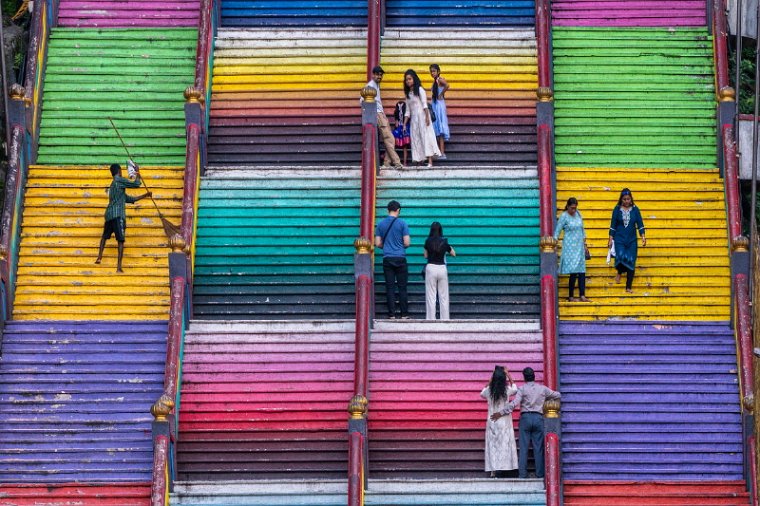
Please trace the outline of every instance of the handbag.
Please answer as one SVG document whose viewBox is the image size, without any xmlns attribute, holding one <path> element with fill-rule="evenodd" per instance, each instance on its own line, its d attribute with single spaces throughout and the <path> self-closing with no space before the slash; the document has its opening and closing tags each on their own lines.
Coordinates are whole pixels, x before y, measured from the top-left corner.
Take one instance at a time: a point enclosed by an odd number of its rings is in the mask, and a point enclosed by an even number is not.
<svg viewBox="0 0 760 506">
<path fill-rule="evenodd" d="M 427 106 L 429 111 L 431 122 L 435 122 L 437 119 L 434 111 L 430 103 L 428 103 Z"/>
<path fill-rule="evenodd" d="M 591 255 L 588 247 L 586 246 L 584 246 L 584 252 L 585 260 L 589 260 L 591 259 Z"/>
</svg>

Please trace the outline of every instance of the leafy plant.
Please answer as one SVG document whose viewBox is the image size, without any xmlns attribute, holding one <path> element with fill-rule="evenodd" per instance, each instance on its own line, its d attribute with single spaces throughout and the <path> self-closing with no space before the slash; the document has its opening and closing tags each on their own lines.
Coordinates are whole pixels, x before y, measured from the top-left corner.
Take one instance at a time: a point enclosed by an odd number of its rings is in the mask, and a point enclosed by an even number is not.
<svg viewBox="0 0 760 506">
<path fill-rule="evenodd" d="M 753 40 L 750 44 L 746 39 L 742 47 L 742 54 L 740 60 L 740 90 L 737 90 L 737 95 L 739 99 L 739 108 L 741 114 L 754 114 L 755 73 L 755 66 L 756 48 Z M 736 89 L 735 77 L 736 73 L 736 50 L 732 46 L 729 57 L 730 73 L 730 78 L 732 85 Z"/>
</svg>

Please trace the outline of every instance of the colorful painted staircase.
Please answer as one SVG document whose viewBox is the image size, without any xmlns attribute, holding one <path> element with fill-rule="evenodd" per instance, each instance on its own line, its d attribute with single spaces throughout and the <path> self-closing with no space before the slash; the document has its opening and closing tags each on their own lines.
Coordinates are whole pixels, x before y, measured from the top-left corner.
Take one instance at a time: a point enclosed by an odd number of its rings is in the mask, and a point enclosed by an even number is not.
<svg viewBox="0 0 760 506">
<path fill-rule="evenodd" d="M 128 207 L 126 239 L 123 265 L 126 274 L 116 274 L 116 243 L 113 238 L 107 243 L 102 264 L 95 265 L 107 201 L 106 190 L 112 180 L 107 166 L 48 166 L 30 167 L 25 197 L 13 318 L 19 320 L 65 320 L 74 317 L 84 320 L 146 320 L 167 318 L 169 302 L 167 239 L 155 208 L 147 199 Z M 168 219 L 178 225 L 180 220 L 183 179 L 183 167 L 156 167 L 146 166 L 141 169 L 146 183 L 153 192 L 157 204 Z M 130 195 L 143 194 L 145 189 L 127 190 Z"/>
<path fill-rule="evenodd" d="M 347 406 L 353 392 L 354 342 L 354 322 L 207 322 L 193 321 L 185 338 L 177 455 L 177 468 L 179 481 L 204 482 L 220 480 L 344 478 L 347 471 Z"/>
<path fill-rule="evenodd" d="M 373 478 L 415 479 L 484 477 L 484 430 L 488 404 L 478 395 L 490 379 L 494 365 L 503 365 L 511 371 L 518 382 L 523 368 L 529 366 L 535 368 L 539 382 L 543 374 L 542 341 L 538 322 L 529 320 L 473 322 L 437 322 L 377 321 L 371 337 L 369 383 L 369 472 Z"/>
<path fill-rule="evenodd" d="M 452 318 L 537 318 L 540 310 L 538 274 L 538 184 L 535 170 L 493 169 L 480 171 L 460 169 L 383 171 L 377 181 L 377 220 L 387 216 L 387 203 L 391 200 L 398 200 L 402 206 L 401 217 L 409 224 L 412 246 L 407 251 L 410 276 L 409 288 L 410 312 L 417 318 L 425 318 L 424 283 L 420 273 L 424 263 L 423 246 L 432 222 L 439 221 L 457 254 L 456 258 L 448 257 L 448 268 Z M 376 313 L 380 319 L 387 314 L 384 279 L 382 271 L 382 256 L 379 251 L 375 256 Z"/>
<path fill-rule="evenodd" d="M 353 241 L 358 235 L 360 185 L 357 172 L 308 170 L 300 172 L 270 170 L 244 171 L 214 171 L 202 180 L 198 212 L 194 288 L 194 312 L 198 319 L 313 319 L 354 318 L 354 311 Z"/>
<path fill-rule="evenodd" d="M 6 488 L 11 484 L 43 484 L 54 489 L 59 485 L 73 483 L 130 483 L 142 489 L 151 478 L 152 452 L 150 407 L 162 392 L 167 327 L 165 322 L 9 322 L 5 326 L 0 374 L 0 479 Z M 30 504 L 19 501 L 5 504 Z"/>
<path fill-rule="evenodd" d="M 359 93 L 366 82 L 366 32 L 361 29 L 308 28 L 300 29 L 271 28 L 251 29 L 219 29 L 215 47 L 208 145 L 208 163 L 214 166 L 241 165 L 302 164 L 359 165 L 361 149 L 361 110 L 359 106 Z"/>
<path fill-rule="evenodd" d="M 111 28 L 120 27 L 198 27 L 200 0 L 164 0 L 160 2 L 146 1 L 139 1 L 125 2 L 121 0 L 60 0 L 58 7 L 58 26 L 77 27 L 107 27 Z"/>
<path fill-rule="evenodd" d="M 713 169 L 717 167 L 712 48 L 712 38 L 706 28 L 588 28 L 555 26 L 552 31 L 555 92 L 555 153 L 557 166 L 636 168 L 646 167 L 704 169 Z"/>
<path fill-rule="evenodd" d="M 560 212 L 569 197 L 576 197 L 583 216 L 592 258 L 587 264 L 587 294 L 592 303 L 567 303 L 567 276 L 560 276 L 560 316 L 561 320 L 614 319 L 678 320 L 729 320 L 731 314 L 729 256 L 723 182 L 716 170 L 656 169 L 628 169 L 612 170 L 557 167 L 557 204 Z M 644 248 L 639 245 L 633 294 L 624 293 L 624 283 L 614 284 L 615 269 L 605 263 L 611 214 L 623 187 L 630 188 L 643 217 L 648 244 Z"/>
<path fill-rule="evenodd" d="M 126 160 L 127 156 L 109 120 L 110 116 L 122 135 L 134 160 L 141 165 L 177 166 L 185 163 L 184 89 L 193 84 L 196 46 L 198 35 L 197 29 L 147 29 L 143 28 L 121 29 L 88 29 L 56 28 L 51 31 L 45 77 L 37 163 L 47 165 L 105 165 Z"/>
<path fill-rule="evenodd" d="M 432 83 L 428 70 L 430 64 L 438 63 L 451 88 L 445 96 L 452 139 L 446 145 L 447 163 L 471 165 L 536 165 L 536 102 L 537 72 L 535 35 L 533 28 L 453 28 L 439 29 L 414 27 L 403 29 L 385 30 L 381 43 L 381 62 L 386 73 L 383 82 L 383 103 L 391 119 L 395 102 L 403 99 L 403 73 L 410 68 L 415 69 L 421 79 L 430 102 Z"/>
<path fill-rule="evenodd" d="M 227 27 L 235 26 L 272 27 L 295 26 L 312 28 L 318 26 L 329 26 L 341 29 L 347 27 L 367 27 L 367 6 L 363 3 L 350 0 L 315 0 L 311 1 L 297 0 L 272 0 L 264 1 L 242 0 L 221 0 L 221 25 Z"/>
</svg>

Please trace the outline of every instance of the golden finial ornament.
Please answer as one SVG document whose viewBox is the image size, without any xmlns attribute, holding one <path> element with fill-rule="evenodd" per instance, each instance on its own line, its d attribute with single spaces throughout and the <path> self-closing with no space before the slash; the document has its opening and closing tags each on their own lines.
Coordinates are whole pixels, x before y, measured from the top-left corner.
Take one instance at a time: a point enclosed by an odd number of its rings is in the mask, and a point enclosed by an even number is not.
<svg viewBox="0 0 760 506">
<path fill-rule="evenodd" d="M 169 240 L 169 245 L 172 251 L 172 252 L 176 253 L 185 252 L 186 246 L 186 242 L 183 237 L 179 234 L 173 234 Z"/>
<path fill-rule="evenodd" d="M 559 418 L 560 412 L 561 403 L 559 399 L 553 399 L 551 400 L 545 400 L 543 408 L 545 418 Z"/>
<path fill-rule="evenodd" d="M 199 103 L 203 101 L 202 95 L 201 91 L 193 86 L 190 86 L 185 89 L 184 93 L 184 97 L 187 103 Z"/>
<path fill-rule="evenodd" d="M 374 103 L 377 95 L 377 91 L 374 87 L 366 86 L 361 90 L 361 96 L 366 102 L 370 103 Z"/>
<path fill-rule="evenodd" d="M 729 86 L 726 86 L 719 89 L 718 96 L 720 102 L 733 102 L 736 98 L 736 94 L 735 89 Z"/>
<path fill-rule="evenodd" d="M 367 254 L 371 253 L 372 249 L 372 245 L 371 241 L 363 237 L 355 238 L 354 245 L 357 254 Z"/>
<path fill-rule="evenodd" d="M 150 410 L 156 422 L 165 422 L 170 414 L 174 407 L 174 400 L 166 394 L 162 394 L 159 398 L 153 405 Z"/>
<path fill-rule="evenodd" d="M 8 250 L 6 246 L 4 245 L 0 245 L 0 261 L 6 261 L 8 258 Z"/>
<path fill-rule="evenodd" d="M 754 411 L 754 405 L 755 403 L 754 398 L 754 394 L 750 394 L 746 396 L 742 399 L 743 406 L 746 412 L 752 414 Z"/>
<path fill-rule="evenodd" d="M 540 238 L 540 251 L 543 253 L 550 253 L 556 251 L 557 241 L 553 236 L 545 236 Z"/>
<path fill-rule="evenodd" d="M 25 97 L 25 90 L 23 86 L 17 83 L 16 83 L 11 86 L 9 93 L 11 99 L 19 100 L 23 100 Z"/>
<path fill-rule="evenodd" d="M 348 410 L 350 415 L 350 419 L 358 420 L 366 417 L 368 402 L 365 396 L 359 395 L 354 395 L 349 403 Z"/>
<path fill-rule="evenodd" d="M 553 92 L 552 88 L 548 87 L 538 87 L 536 92 L 539 102 L 549 102 L 553 101 Z"/>
<path fill-rule="evenodd" d="M 731 252 L 749 252 L 749 239 L 745 236 L 737 236 L 731 240 Z"/>
</svg>

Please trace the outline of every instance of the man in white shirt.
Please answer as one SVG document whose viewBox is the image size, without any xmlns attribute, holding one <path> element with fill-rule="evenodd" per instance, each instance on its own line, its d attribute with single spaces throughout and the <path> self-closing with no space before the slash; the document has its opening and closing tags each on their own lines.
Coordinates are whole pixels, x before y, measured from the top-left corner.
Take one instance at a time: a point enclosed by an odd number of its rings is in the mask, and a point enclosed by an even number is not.
<svg viewBox="0 0 760 506">
<path fill-rule="evenodd" d="M 392 134 L 391 129 L 382 104 L 380 93 L 380 84 L 384 75 L 384 70 L 379 66 L 375 66 L 372 70 L 373 78 L 368 82 L 366 86 L 376 89 L 377 93 L 375 100 L 377 109 L 377 127 L 385 147 L 386 154 L 383 166 L 388 167 L 392 166 L 398 169 L 403 168 L 398 155 L 395 150 L 395 140 Z M 363 101 L 363 97 L 360 101 Z"/>
</svg>

